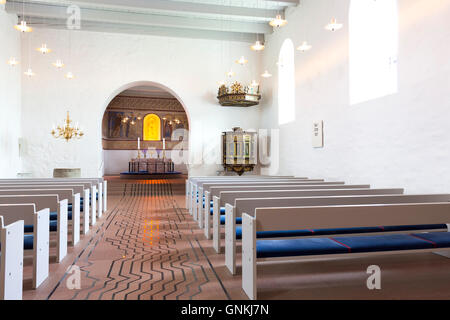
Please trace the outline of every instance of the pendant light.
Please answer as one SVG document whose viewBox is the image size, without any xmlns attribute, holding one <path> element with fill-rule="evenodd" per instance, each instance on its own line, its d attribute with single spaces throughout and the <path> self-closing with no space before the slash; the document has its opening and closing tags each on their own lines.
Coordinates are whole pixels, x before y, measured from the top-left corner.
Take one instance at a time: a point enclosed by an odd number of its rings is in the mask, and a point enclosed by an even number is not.
<svg viewBox="0 0 450 320">
<path fill-rule="evenodd" d="M 254 51 L 260 51 L 264 50 L 265 46 L 258 40 L 256 40 L 255 45 L 254 43 L 251 47 L 251 49 Z"/>
<path fill-rule="evenodd" d="M 338 23 L 336 18 L 332 18 L 330 22 L 325 27 L 325 29 L 329 31 L 334 32 L 342 28 L 343 24 L 339 23 Z"/>
<path fill-rule="evenodd" d="M 23 0 L 22 2 L 23 6 L 22 15 L 22 20 L 18 24 L 14 26 L 15 29 L 23 33 L 28 33 L 33 31 L 33 29 L 27 25 L 27 23 L 25 20 L 25 1 Z"/>
<path fill-rule="evenodd" d="M 23 73 L 30 78 L 34 76 L 35 76 L 35 74 L 31 68 L 28 68 L 26 72 Z"/>
<path fill-rule="evenodd" d="M 287 24 L 287 20 L 283 19 L 279 13 L 275 18 L 270 21 L 269 24 L 270 25 L 273 27 L 277 27 L 277 28 L 285 26 Z"/>
<path fill-rule="evenodd" d="M 57 61 L 51 64 L 56 67 L 58 69 L 60 69 L 64 67 L 64 62 L 63 64 L 62 60 L 58 59 L 59 60 L 55 60 Z"/>
<path fill-rule="evenodd" d="M 272 77 L 272 74 L 269 73 L 268 70 L 264 70 L 266 71 L 262 74 L 261 73 L 261 77 L 265 78 L 269 78 Z"/>
<path fill-rule="evenodd" d="M 45 55 L 46 54 L 50 53 L 52 50 L 46 46 L 48 45 L 44 43 L 44 44 L 41 45 L 41 47 L 36 49 L 36 50 Z"/>
<path fill-rule="evenodd" d="M 74 74 L 73 73 L 69 71 L 65 76 L 67 79 L 72 80 L 75 78 Z"/>
<path fill-rule="evenodd" d="M 15 57 L 11 57 L 8 61 L 8 64 L 14 67 L 15 66 L 19 64 L 19 62 Z"/>
<path fill-rule="evenodd" d="M 305 52 L 311 49 L 313 47 L 306 42 L 308 41 L 303 41 L 301 45 L 297 47 L 297 50 L 301 52 Z"/>
<path fill-rule="evenodd" d="M 235 61 L 237 64 L 244 65 L 248 63 L 248 60 L 243 56 L 241 56 L 241 58 Z"/>
</svg>

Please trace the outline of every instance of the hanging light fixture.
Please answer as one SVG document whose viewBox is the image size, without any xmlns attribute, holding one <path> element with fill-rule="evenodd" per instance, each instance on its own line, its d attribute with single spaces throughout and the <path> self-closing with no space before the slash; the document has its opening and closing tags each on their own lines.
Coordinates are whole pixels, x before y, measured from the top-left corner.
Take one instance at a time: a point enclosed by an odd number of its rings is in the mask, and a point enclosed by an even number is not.
<svg viewBox="0 0 450 320">
<path fill-rule="evenodd" d="M 286 25 L 287 24 L 287 20 L 283 19 L 279 13 L 275 18 L 270 21 L 269 24 L 270 25 L 273 27 L 282 27 Z"/>
<path fill-rule="evenodd" d="M 65 76 L 67 79 L 72 80 L 75 78 L 74 74 L 73 73 L 69 71 Z"/>
<path fill-rule="evenodd" d="M 20 24 L 15 25 L 14 28 L 19 31 L 24 33 L 27 32 L 32 32 L 33 30 L 32 28 L 27 26 L 27 22 L 23 20 L 20 23 Z"/>
<path fill-rule="evenodd" d="M 305 52 L 311 49 L 313 47 L 306 42 L 308 41 L 303 41 L 301 45 L 298 48 L 297 46 L 297 50 L 301 52 Z"/>
<path fill-rule="evenodd" d="M 249 85 L 254 86 L 259 86 L 259 84 L 256 80 L 252 80 L 251 84 Z"/>
<path fill-rule="evenodd" d="M 0 4 L 5 4 L 6 2 L 6 0 L 0 0 Z"/>
<path fill-rule="evenodd" d="M 28 68 L 26 72 L 24 72 L 25 75 L 31 78 L 32 77 L 36 74 L 31 70 L 33 69 L 29 68 Z"/>
<path fill-rule="evenodd" d="M 333 32 L 338 30 L 342 28 L 343 24 L 337 22 L 336 18 L 332 18 L 330 22 L 325 27 L 326 30 Z"/>
<path fill-rule="evenodd" d="M 269 78 L 272 77 L 272 74 L 269 73 L 268 70 L 264 70 L 266 71 L 262 74 L 261 73 L 261 77 L 265 78 Z"/>
<path fill-rule="evenodd" d="M 242 56 L 241 57 L 241 58 L 235 61 L 237 64 L 244 65 L 248 63 L 248 60 L 244 58 L 246 57 Z"/>
<path fill-rule="evenodd" d="M 68 111 L 67 113 L 67 117 L 65 120 L 63 125 L 58 125 L 55 129 L 54 125 L 51 133 L 54 138 L 62 138 L 66 140 L 67 142 L 72 139 L 81 139 L 84 135 L 84 134 L 80 129 L 78 125 L 78 123 L 75 127 L 71 127 L 72 120 L 70 120 L 69 113 Z"/>
<path fill-rule="evenodd" d="M 12 66 L 15 66 L 19 64 L 19 61 L 14 57 L 12 57 L 8 60 L 8 64 Z"/>
<path fill-rule="evenodd" d="M 36 50 L 45 55 L 46 54 L 50 53 L 52 50 L 46 46 L 48 45 L 44 43 L 41 47 L 36 49 Z"/>
<path fill-rule="evenodd" d="M 52 65 L 59 69 L 63 68 L 64 66 L 64 62 L 63 64 L 62 60 L 58 59 L 58 60 L 55 61 L 57 62 L 52 63 Z"/>
<path fill-rule="evenodd" d="M 230 78 L 234 76 L 235 74 L 235 72 L 234 71 L 230 69 L 231 70 L 227 72 L 226 75 Z"/>
<path fill-rule="evenodd" d="M 256 40 L 255 45 L 254 43 L 251 47 L 252 50 L 256 51 L 260 51 L 264 50 L 265 46 L 258 40 Z"/>
<path fill-rule="evenodd" d="M 23 0 L 22 2 L 23 6 L 22 11 L 22 18 L 21 22 L 14 26 L 15 29 L 23 33 L 25 33 L 32 32 L 33 30 L 32 28 L 27 26 L 27 22 L 25 20 L 25 1 Z M 3 4 L 7 2 L 5 1 L 4 1 Z"/>
</svg>

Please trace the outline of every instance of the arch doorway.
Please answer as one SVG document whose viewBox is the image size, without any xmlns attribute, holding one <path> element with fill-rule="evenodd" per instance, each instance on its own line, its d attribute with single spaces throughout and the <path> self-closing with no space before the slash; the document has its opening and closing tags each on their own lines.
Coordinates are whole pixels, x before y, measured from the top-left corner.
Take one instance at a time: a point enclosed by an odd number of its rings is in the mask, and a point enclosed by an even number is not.
<svg viewBox="0 0 450 320">
<path fill-rule="evenodd" d="M 121 92 L 111 100 L 104 113 L 102 123 L 102 141 L 104 161 L 104 175 L 118 175 L 129 171 L 129 162 L 136 158 L 147 159 L 170 159 L 174 164 L 174 170 L 184 174 L 188 172 L 186 163 L 188 158 L 189 138 L 189 119 L 181 102 L 170 92 L 160 86 L 150 84 L 131 87 Z"/>
</svg>

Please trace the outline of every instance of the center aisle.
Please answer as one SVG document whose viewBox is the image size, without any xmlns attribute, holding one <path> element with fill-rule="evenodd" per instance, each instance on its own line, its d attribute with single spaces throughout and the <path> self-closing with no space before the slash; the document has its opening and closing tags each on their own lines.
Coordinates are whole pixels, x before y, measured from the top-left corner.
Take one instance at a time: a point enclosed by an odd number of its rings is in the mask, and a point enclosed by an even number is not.
<svg viewBox="0 0 450 320">
<path fill-rule="evenodd" d="M 227 299 L 229 296 L 212 267 L 203 248 L 200 247 L 197 240 L 202 234 L 186 210 L 180 206 L 184 203 L 184 180 L 151 180 L 143 181 L 114 179 L 109 182 L 109 210 L 105 218 L 102 218 L 100 227 L 79 256 L 74 266 L 80 267 L 81 281 L 81 290 L 68 290 L 67 282 L 72 280 L 75 273 L 67 274 L 59 282 L 56 288 L 47 298 L 52 299 L 87 299 L 91 300 L 160 299 Z"/>
</svg>

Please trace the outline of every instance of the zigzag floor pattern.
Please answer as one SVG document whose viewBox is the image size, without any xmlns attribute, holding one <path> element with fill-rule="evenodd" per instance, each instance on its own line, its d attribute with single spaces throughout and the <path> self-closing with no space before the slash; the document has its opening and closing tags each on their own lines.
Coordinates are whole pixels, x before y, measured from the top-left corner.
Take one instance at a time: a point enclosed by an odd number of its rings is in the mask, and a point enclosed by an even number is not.
<svg viewBox="0 0 450 320">
<path fill-rule="evenodd" d="M 136 181 L 124 183 L 117 182 L 119 189 L 111 183 L 110 197 L 112 208 L 101 221 L 101 226 L 76 261 L 75 265 L 80 268 L 81 280 L 81 290 L 68 290 L 66 283 L 69 278 L 69 273 L 60 281 L 57 288 L 49 295 L 48 299 L 138 300 L 185 299 L 227 299 L 228 294 L 220 284 L 220 281 L 211 268 L 196 238 L 197 228 L 186 210 L 181 208 L 173 196 L 173 181 L 161 180 L 150 180 L 142 182 Z"/>
</svg>

